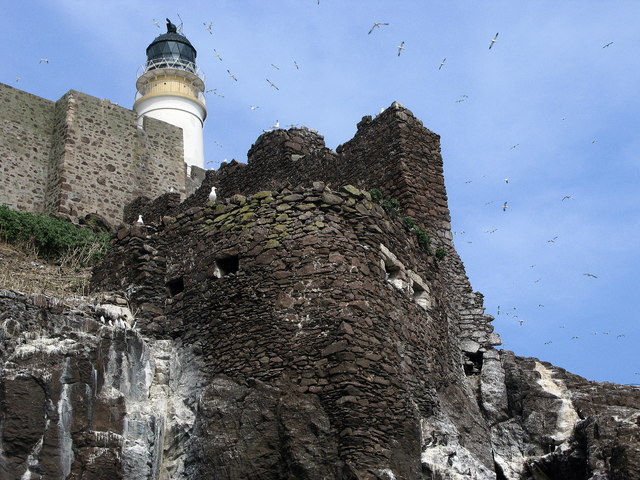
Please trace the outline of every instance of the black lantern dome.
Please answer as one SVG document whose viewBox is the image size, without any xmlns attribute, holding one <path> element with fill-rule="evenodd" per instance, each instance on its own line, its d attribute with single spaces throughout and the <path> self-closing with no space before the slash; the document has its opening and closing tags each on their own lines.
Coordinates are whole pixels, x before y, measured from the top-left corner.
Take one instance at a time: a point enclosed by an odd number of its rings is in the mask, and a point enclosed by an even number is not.
<svg viewBox="0 0 640 480">
<path fill-rule="evenodd" d="M 176 68 L 186 70 L 195 73 L 196 71 L 195 60 L 197 53 L 195 49 L 189 41 L 184 35 L 177 33 L 177 27 L 167 18 L 167 33 L 161 35 L 155 38 L 153 42 L 146 48 L 147 60 L 147 71 L 158 68 Z"/>
</svg>

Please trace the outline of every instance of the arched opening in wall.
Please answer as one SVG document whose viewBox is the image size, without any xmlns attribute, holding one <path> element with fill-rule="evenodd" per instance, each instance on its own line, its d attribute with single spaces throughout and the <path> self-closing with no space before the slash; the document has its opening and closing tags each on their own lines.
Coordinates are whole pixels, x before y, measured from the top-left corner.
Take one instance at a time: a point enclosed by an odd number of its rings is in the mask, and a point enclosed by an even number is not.
<svg viewBox="0 0 640 480">
<path fill-rule="evenodd" d="M 166 283 L 166 287 L 169 291 L 169 295 L 172 297 L 184 291 L 184 279 L 181 275 L 180 277 L 170 280 Z"/>
<path fill-rule="evenodd" d="M 215 264 L 214 275 L 217 278 L 221 278 L 231 274 L 235 274 L 239 269 L 239 255 L 233 255 L 231 256 L 224 257 L 215 260 Z"/>
</svg>

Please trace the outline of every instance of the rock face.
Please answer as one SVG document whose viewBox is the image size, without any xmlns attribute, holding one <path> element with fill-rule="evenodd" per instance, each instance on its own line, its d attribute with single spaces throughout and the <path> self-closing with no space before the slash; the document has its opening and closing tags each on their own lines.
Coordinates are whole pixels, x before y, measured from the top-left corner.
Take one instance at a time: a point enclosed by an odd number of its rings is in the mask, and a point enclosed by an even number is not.
<svg viewBox="0 0 640 480">
<path fill-rule="evenodd" d="M 365 116 L 354 139 L 331 153 L 317 134 L 303 129 L 271 132 L 260 137 L 249 153 L 249 164 L 230 164 L 208 175 L 197 193 L 178 206 L 171 195 L 135 203 L 147 226 L 122 226 L 107 259 L 94 271 L 92 299 L 62 301 L 10 292 L 0 293 L 0 381 L 0 478 L 139 479 L 477 479 L 640 479 L 640 389 L 591 382 L 536 359 L 526 359 L 494 348 L 499 342 L 482 307 L 482 295 L 473 292 L 452 244 L 438 141 L 410 112 L 396 103 L 375 119 Z M 212 185 L 220 188 L 217 204 L 206 201 Z M 367 191 L 378 188 L 388 196 L 377 202 Z"/>
</svg>

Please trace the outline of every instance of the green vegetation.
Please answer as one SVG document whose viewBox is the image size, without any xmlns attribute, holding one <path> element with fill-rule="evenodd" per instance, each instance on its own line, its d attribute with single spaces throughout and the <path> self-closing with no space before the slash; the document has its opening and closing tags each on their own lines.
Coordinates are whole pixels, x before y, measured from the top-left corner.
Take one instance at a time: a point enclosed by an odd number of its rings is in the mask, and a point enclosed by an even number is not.
<svg viewBox="0 0 640 480">
<path fill-rule="evenodd" d="M 446 254 L 446 250 L 443 248 L 440 247 L 435 250 L 435 256 L 438 260 L 442 260 L 445 258 Z"/>
<path fill-rule="evenodd" d="M 0 240 L 34 252 L 40 258 L 70 262 L 83 267 L 102 258 L 108 248 L 111 236 L 105 233 L 95 233 L 91 229 L 79 227 L 69 222 L 53 218 L 43 214 L 35 214 L 11 210 L 6 206 L 0 204 Z"/>
<path fill-rule="evenodd" d="M 427 232 L 419 226 L 417 224 L 413 218 L 409 216 L 402 216 L 403 224 L 407 230 L 413 233 L 416 237 L 418 244 L 426 251 L 428 255 L 432 255 L 431 247 L 431 239 Z M 388 196 L 378 189 L 372 189 L 369 192 L 373 201 L 379 204 L 388 213 L 393 216 L 399 215 L 401 211 L 398 199 Z M 440 261 L 446 253 L 443 249 L 436 249 L 436 256 Z"/>
</svg>

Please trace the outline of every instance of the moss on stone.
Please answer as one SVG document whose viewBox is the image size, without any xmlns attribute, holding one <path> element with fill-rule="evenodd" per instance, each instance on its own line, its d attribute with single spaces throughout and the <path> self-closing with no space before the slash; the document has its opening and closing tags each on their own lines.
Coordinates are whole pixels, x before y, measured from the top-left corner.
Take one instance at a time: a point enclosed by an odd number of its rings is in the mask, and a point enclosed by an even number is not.
<svg viewBox="0 0 640 480">
<path fill-rule="evenodd" d="M 303 211 L 308 211 L 316 208 L 317 207 L 313 204 L 305 203 L 303 204 L 299 204 L 294 207 L 297 209 Z"/>
<path fill-rule="evenodd" d="M 275 248 L 281 246 L 281 244 L 278 240 L 272 239 L 271 239 L 266 242 L 265 247 L 267 249 L 271 248 Z"/>
<path fill-rule="evenodd" d="M 262 191 L 256 193 L 250 197 L 251 199 L 258 200 L 265 200 L 269 199 L 271 201 L 273 200 L 271 191 Z"/>
</svg>

